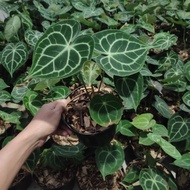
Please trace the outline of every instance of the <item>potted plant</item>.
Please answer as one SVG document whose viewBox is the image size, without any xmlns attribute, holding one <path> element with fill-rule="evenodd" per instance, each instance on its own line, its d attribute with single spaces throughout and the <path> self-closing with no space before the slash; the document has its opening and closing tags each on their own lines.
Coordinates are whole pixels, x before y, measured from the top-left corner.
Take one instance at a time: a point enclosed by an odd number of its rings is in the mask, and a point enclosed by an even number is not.
<svg viewBox="0 0 190 190">
<path fill-rule="evenodd" d="M 123 113 L 124 108 L 128 110 L 132 109 L 136 110 L 142 100 L 144 91 L 146 88 L 144 84 L 144 79 L 140 71 L 145 67 L 145 61 L 147 58 L 147 53 L 151 48 L 160 49 L 165 49 L 170 47 L 175 41 L 175 36 L 165 33 L 154 36 L 155 40 L 147 44 L 134 37 L 134 36 L 120 30 L 109 29 L 98 32 L 91 35 L 82 33 L 80 23 L 74 20 L 64 20 L 54 24 L 47 29 L 35 46 L 32 65 L 29 71 L 27 78 L 55 79 L 66 78 L 80 74 L 79 78 L 83 83 L 86 96 L 81 98 L 83 102 L 78 105 L 74 102 L 75 106 L 73 105 L 69 108 L 76 109 L 75 112 L 71 111 L 69 115 L 75 115 L 72 113 L 80 113 L 76 117 L 80 119 L 82 114 L 82 119 L 87 118 L 83 123 L 90 123 L 90 125 L 94 122 L 94 126 L 98 125 L 104 128 L 114 124 L 117 125 L 121 118 L 126 116 Z M 104 154 L 104 159 L 103 163 L 106 163 L 106 155 L 109 155 L 110 150 L 114 152 L 116 148 L 120 152 L 121 158 L 116 170 L 121 166 L 124 158 L 124 153 L 120 143 L 114 144 L 108 144 L 109 148 L 109 151 Z M 105 83 L 107 86 L 111 85 L 111 94 L 108 89 L 108 93 L 101 95 L 102 88 L 107 89 L 101 84 Z M 93 84 L 97 82 L 96 80 L 99 76 L 100 80 L 99 85 L 96 85 L 96 90 Z M 81 137 L 81 133 L 77 133 L 79 138 L 83 143 L 87 143 Z M 174 39 L 170 43 L 165 43 L 165 38 Z M 68 116 L 66 116 L 66 124 L 71 126 L 70 119 L 67 120 Z M 91 143 L 97 142 L 93 138 L 87 141 Z M 98 145 L 101 146 L 107 145 L 100 141 Z M 115 133 L 111 133 L 114 135 L 110 137 L 109 142 L 113 139 Z M 89 109 L 89 114 L 85 115 L 82 112 L 82 108 L 86 114 Z M 89 121 L 89 116 L 93 119 L 93 122 Z M 103 133 L 102 137 L 106 140 L 106 136 Z M 89 104 L 85 105 L 84 101 L 89 102 Z M 90 91 L 88 91 L 88 86 L 90 86 Z M 101 164 L 100 160 L 96 162 Z M 102 77 L 102 73 L 104 73 L 104 77 Z M 82 95 L 84 93 L 79 90 Z M 88 97 L 90 101 L 86 101 Z M 100 159 L 98 155 L 96 159 Z M 92 145 L 97 147 L 97 144 Z M 72 99 L 68 101 L 72 102 Z M 84 136 L 90 136 L 89 134 Z"/>
</svg>

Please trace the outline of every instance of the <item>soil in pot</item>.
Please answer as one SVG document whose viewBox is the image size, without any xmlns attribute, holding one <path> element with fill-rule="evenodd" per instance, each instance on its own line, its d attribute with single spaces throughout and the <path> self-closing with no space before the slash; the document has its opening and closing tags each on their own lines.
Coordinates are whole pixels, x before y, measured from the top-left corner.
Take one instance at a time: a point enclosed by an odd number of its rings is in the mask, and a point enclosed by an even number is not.
<svg viewBox="0 0 190 190">
<path fill-rule="evenodd" d="M 113 138 L 115 134 L 115 130 L 116 126 L 112 125 L 106 128 L 99 125 L 92 120 L 89 113 L 89 105 L 91 93 L 91 89 L 88 89 L 89 93 L 87 95 L 85 88 L 77 88 L 70 96 L 71 100 L 67 106 L 67 114 L 65 118 L 64 119 L 65 124 L 78 136 L 79 140 L 87 146 L 94 146 L 94 147 L 98 146 L 102 146 L 110 142 Z M 104 94 L 109 92 L 109 90 L 105 89 L 100 93 Z M 94 90 L 96 95 L 97 88 L 96 90 Z"/>
<path fill-rule="evenodd" d="M 21 169 L 16 176 L 14 180 L 9 189 L 10 190 L 23 190 L 27 189 L 30 185 L 32 181 L 32 177 L 31 173 L 30 173 L 26 170 L 23 168 L 21 168 Z"/>
<path fill-rule="evenodd" d="M 87 161 L 86 159 L 85 162 L 78 168 L 77 175 L 78 187 L 79 185 L 80 190 L 124 190 L 124 187 L 119 183 L 123 181 L 124 176 L 124 172 L 122 170 L 118 170 L 118 171 L 111 175 L 106 176 L 106 178 L 104 181 L 101 174 L 96 165 L 96 163 L 94 157 L 90 157 Z"/>
<path fill-rule="evenodd" d="M 61 171 L 55 171 L 49 168 L 37 168 L 34 174 L 34 177 L 37 184 L 44 190 L 72 190 L 74 186 L 76 177 L 76 166 L 70 166 Z"/>
</svg>

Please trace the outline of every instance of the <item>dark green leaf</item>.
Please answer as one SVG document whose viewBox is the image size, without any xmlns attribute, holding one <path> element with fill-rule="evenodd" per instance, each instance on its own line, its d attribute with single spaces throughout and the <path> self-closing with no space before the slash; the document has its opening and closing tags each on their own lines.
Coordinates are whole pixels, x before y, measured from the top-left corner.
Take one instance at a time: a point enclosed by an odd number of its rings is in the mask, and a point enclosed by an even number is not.
<svg viewBox="0 0 190 190">
<path fill-rule="evenodd" d="M 94 46 L 94 42 L 91 36 L 85 35 L 79 35 L 81 27 L 77 21 L 73 20 L 65 20 L 56 23 L 49 27 L 44 34 L 40 39 L 36 45 L 34 50 L 33 61 L 29 74 L 28 78 L 32 77 L 35 78 L 44 78 L 48 79 L 53 78 L 65 78 L 73 75 L 77 73 L 81 70 L 82 66 L 85 61 L 90 59 Z"/>
<path fill-rule="evenodd" d="M 186 117 L 184 117 L 181 115 L 177 113 L 175 114 L 169 119 L 168 124 L 168 129 L 170 142 L 178 142 L 186 139 L 189 138 L 190 132 L 190 118 Z"/>
<path fill-rule="evenodd" d="M 135 74 L 128 77 L 114 77 L 114 81 L 116 89 L 120 97 L 124 100 L 125 104 L 125 108 L 128 109 L 134 109 L 136 110 L 139 105 L 141 100 L 143 96 L 144 86 L 144 82 L 143 77 L 139 74 Z"/>
<path fill-rule="evenodd" d="M 106 176 L 112 174 L 118 170 L 120 168 L 124 161 L 124 151 L 121 144 L 116 142 L 114 143 L 103 147 L 97 148 L 95 152 L 96 162 L 97 166 L 100 171 L 102 175 L 104 180 Z"/>
<path fill-rule="evenodd" d="M 136 128 L 129 122 L 131 121 L 125 120 L 121 120 L 117 126 L 117 127 L 116 131 L 121 133 L 123 135 L 131 137 L 131 136 L 135 136 L 137 135 Z"/>
<path fill-rule="evenodd" d="M 122 116 L 123 110 L 123 108 L 122 101 L 118 98 L 112 94 L 106 94 L 102 95 L 96 95 L 92 98 L 90 102 L 90 106 L 89 111 L 90 111 L 90 115 L 95 122 L 104 127 L 107 127 L 111 125 L 119 123 L 120 120 Z"/>
<path fill-rule="evenodd" d="M 157 174 L 156 170 L 152 169 L 148 168 L 150 169 L 145 169 L 141 170 L 139 178 L 141 186 L 142 186 L 144 190 L 168 190 L 168 185 L 164 178 L 158 173 Z"/>
<path fill-rule="evenodd" d="M 103 30 L 105 31 L 101 31 L 94 34 L 95 46 L 95 51 L 100 54 L 97 58 L 97 64 L 98 62 L 103 69 L 103 70 L 110 75 L 123 76 L 128 76 L 136 73 L 140 71 L 140 70 L 143 66 L 145 61 L 147 52 L 148 50 L 143 43 L 135 38 L 131 35 L 129 35 L 124 32 L 116 30 Z"/>
<path fill-rule="evenodd" d="M 166 102 L 158 96 L 156 94 L 155 97 L 156 102 L 153 103 L 153 105 L 160 114 L 164 117 L 168 119 L 172 116 L 172 112 Z"/>
</svg>

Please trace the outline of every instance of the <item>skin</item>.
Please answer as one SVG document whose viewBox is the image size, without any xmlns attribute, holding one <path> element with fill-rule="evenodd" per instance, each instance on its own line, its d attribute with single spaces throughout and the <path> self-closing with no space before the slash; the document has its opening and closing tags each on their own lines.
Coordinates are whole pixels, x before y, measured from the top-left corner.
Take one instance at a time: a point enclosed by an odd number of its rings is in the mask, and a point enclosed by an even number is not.
<svg viewBox="0 0 190 190">
<path fill-rule="evenodd" d="M 45 143 L 48 136 L 52 134 L 66 135 L 71 134 L 71 131 L 65 127 L 60 125 L 60 121 L 61 119 L 62 113 L 66 111 L 67 100 L 59 100 L 43 105 L 35 116 L 22 132 L 21 132 L 0 151 L 0 190 L 7 190 L 27 158 L 36 148 L 41 147 Z"/>
</svg>

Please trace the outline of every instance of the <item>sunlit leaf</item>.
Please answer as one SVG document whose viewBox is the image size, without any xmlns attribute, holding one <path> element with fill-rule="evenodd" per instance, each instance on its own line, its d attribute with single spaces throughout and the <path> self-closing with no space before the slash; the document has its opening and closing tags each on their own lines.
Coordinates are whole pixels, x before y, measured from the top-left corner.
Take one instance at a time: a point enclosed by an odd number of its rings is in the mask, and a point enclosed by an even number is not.
<svg viewBox="0 0 190 190">
<path fill-rule="evenodd" d="M 163 136 L 168 137 L 168 130 L 164 125 L 160 124 L 155 124 L 152 128 L 152 132 L 155 134 Z"/>
<path fill-rule="evenodd" d="M 154 119 L 152 119 L 153 117 L 154 116 L 150 113 L 143 113 L 145 114 L 138 115 L 135 117 L 131 123 L 133 125 L 137 128 L 142 130 L 146 130 L 154 126 L 156 123 Z"/>
</svg>

